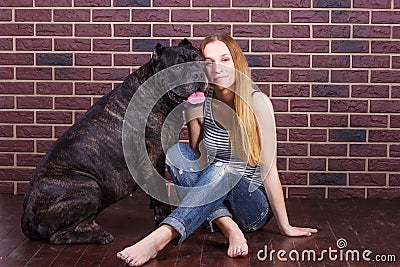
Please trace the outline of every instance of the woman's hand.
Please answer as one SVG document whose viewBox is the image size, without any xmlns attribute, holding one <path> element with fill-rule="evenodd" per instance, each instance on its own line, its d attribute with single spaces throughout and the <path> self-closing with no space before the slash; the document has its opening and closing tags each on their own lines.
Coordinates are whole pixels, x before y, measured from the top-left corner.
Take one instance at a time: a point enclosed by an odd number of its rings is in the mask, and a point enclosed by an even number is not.
<svg viewBox="0 0 400 267">
<path fill-rule="evenodd" d="M 318 232 L 318 230 L 314 228 L 309 228 L 295 227 L 290 225 L 284 229 L 281 229 L 281 233 L 284 235 L 292 237 L 299 236 L 310 236 L 313 234 Z"/>
</svg>

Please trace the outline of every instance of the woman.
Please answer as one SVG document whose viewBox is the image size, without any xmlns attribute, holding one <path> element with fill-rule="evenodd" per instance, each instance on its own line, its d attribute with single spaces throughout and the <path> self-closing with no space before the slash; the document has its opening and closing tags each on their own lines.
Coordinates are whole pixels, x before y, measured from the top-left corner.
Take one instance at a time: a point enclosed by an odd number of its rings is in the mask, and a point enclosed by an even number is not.
<svg viewBox="0 0 400 267">
<path fill-rule="evenodd" d="M 152 258 L 171 241 L 176 239 L 179 244 L 204 222 L 213 230 L 216 225 L 229 240 L 227 255 L 231 257 L 244 256 L 248 254 L 247 242 L 242 231 L 253 231 L 262 228 L 274 214 L 281 233 L 288 236 L 309 236 L 318 230 L 291 226 L 288 220 L 282 189 L 277 170 L 275 153 L 271 156 L 271 152 L 275 146 L 272 135 L 276 129 L 269 129 L 268 113 L 273 110 L 270 101 L 262 92 L 253 89 L 249 78 L 250 74 L 246 59 L 238 44 L 227 34 L 217 34 L 205 37 L 200 48 L 206 60 L 206 66 L 210 84 L 204 106 L 203 117 L 196 116 L 196 108 L 186 111 L 188 117 L 193 118 L 187 124 L 189 132 L 189 145 L 177 144 L 168 150 L 166 164 L 175 184 L 188 188 L 196 188 L 196 190 L 181 190 L 177 192 L 182 200 L 179 206 L 162 222 L 159 227 L 139 242 L 117 253 L 117 257 L 132 266 L 140 266 Z"/>
</svg>

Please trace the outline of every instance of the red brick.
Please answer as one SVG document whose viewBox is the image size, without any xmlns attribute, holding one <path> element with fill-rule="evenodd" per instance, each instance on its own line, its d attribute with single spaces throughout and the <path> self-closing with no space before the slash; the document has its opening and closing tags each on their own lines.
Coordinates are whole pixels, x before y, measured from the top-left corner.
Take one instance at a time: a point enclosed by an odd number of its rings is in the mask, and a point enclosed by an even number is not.
<svg viewBox="0 0 400 267">
<path fill-rule="evenodd" d="M 51 22 L 51 16 L 52 18 L 51 10 L 49 9 L 41 9 L 35 8 L 37 9 L 19 9 L 15 10 L 15 21 L 18 22 Z"/>
<path fill-rule="evenodd" d="M 270 0 L 232 0 L 232 6 L 235 7 L 269 7 L 270 5 Z"/>
<path fill-rule="evenodd" d="M 190 0 L 153 0 L 153 6 L 156 7 L 160 6 L 165 7 L 190 7 Z"/>
<path fill-rule="evenodd" d="M 115 51 L 130 51 L 130 40 L 126 39 L 94 39 L 93 42 L 93 50 L 96 51 L 108 51 L 106 52 Z"/>
<path fill-rule="evenodd" d="M 235 24 L 233 27 L 233 36 L 236 37 L 269 37 L 270 35 L 270 26 L 264 25 L 259 25 L 255 24 L 249 25 L 241 25 Z"/>
<path fill-rule="evenodd" d="M 332 43 L 332 52 L 341 53 L 365 53 L 369 52 L 369 45 L 368 41 L 348 40 L 333 40 Z"/>
<path fill-rule="evenodd" d="M 391 27 L 389 26 L 361 26 L 355 25 L 353 29 L 353 37 L 356 38 L 385 38 L 389 39 L 391 35 Z"/>
<path fill-rule="evenodd" d="M 14 192 L 14 183 L 12 182 L 0 182 L 0 194 L 13 194 Z"/>
<path fill-rule="evenodd" d="M 5 23 L 0 25 L 0 36 L 33 36 L 34 31 L 33 24 L 26 24 L 24 23 L 12 24 Z"/>
<path fill-rule="evenodd" d="M 367 11 L 361 11 L 341 10 L 333 10 L 332 13 L 332 23 L 338 23 L 359 24 L 368 24 L 369 22 L 369 12 Z"/>
<path fill-rule="evenodd" d="M 346 156 L 347 154 L 347 145 L 345 144 L 311 144 L 310 147 L 310 156 Z"/>
<path fill-rule="evenodd" d="M 327 131 L 324 129 L 289 129 L 289 140 L 292 141 L 301 141 L 320 142 L 326 142 L 327 138 Z"/>
<path fill-rule="evenodd" d="M 73 84 L 69 82 L 38 82 L 36 86 L 37 86 L 36 90 L 38 95 L 72 95 L 73 91 Z"/>
<path fill-rule="evenodd" d="M 21 169 L 17 169 L 11 168 L 13 169 L 2 169 L 2 171 L 0 173 L 0 180 L 4 180 L 21 181 L 28 181 L 33 171 L 33 169 L 25 169 L 27 168 Z"/>
<path fill-rule="evenodd" d="M 368 56 L 364 55 L 362 56 L 353 56 L 352 61 L 353 67 L 356 68 L 389 68 L 390 66 L 390 56 Z"/>
<path fill-rule="evenodd" d="M 56 126 L 54 127 L 55 129 L 55 138 L 59 138 L 63 134 L 71 127 L 67 126 Z"/>
<path fill-rule="evenodd" d="M 285 40 L 253 40 L 252 43 L 252 52 L 289 52 L 289 42 Z"/>
<path fill-rule="evenodd" d="M 364 113 L 368 112 L 368 100 L 331 100 L 330 103 L 330 111 L 333 112 L 358 113 Z"/>
<path fill-rule="evenodd" d="M 306 127 L 308 126 L 308 122 L 307 115 L 305 114 L 275 114 L 276 124 L 277 127 Z"/>
<path fill-rule="evenodd" d="M 400 128 L 400 116 L 392 115 L 390 117 L 390 127 L 393 128 Z"/>
<path fill-rule="evenodd" d="M 372 23 L 381 24 L 399 24 L 400 22 L 400 11 L 372 11 Z"/>
<path fill-rule="evenodd" d="M 328 159 L 328 170 L 331 171 L 362 171 L 366 170 L 366 160 L 364 159 L 357 159 L 343 158 L 341 159 Z"/>
<path fill-rule="evenodd" d="M 400 100 L 371 100 L 370 106 L 371 112 L 380 113 L 396 113 L 400 112 Z"/>
<path fill-rule="evenodd" d="M 336 85 L 329 84 L 325 85 L 312 85 L 312 96 L 315 97 L 349 97 L 349 86 L 347 85 Z"/>
<path fill-rule="evenodd" d="M 398 130 L 375 130 L 371 129 L 370 131 L 369 129 L 369 136 L 368 141 L 371 142 L 400 142 L 400 131 Z"/>
<path fill-rule="evenodd" d="M 326 114 L 311 114 L 310 117 L 310 125 L 313 127 L 347 127 L 348 123 L 347 115 Z"/>
<path fill-rule="evenodd" d="M 209 17 L 208 10 L 204 9 L 175 9 L 170 12 L 172 12 L 171 19 L 172 22 L 176 21 L 179 22 L 207 22 L 209 21 Z M 164 12 L 166 13 L 167 20 L 168 22 L 168 12 Z"/>
<path fill-rule="evenodd" d="M 52 111 L 37 111 L 36 114 L 36 123 L 45 124 L 72 124 L 72 112 Z"/>
<path fill-rule="evenodd" d="M 387 115 L 350 115 L 350 126 L 353 127 L 375 127 L 386 128 L 388 124 L 388 120 Z"/>
<path fill-rule="evenodd" d="M 0 140 L 0 152 L 33 152 L 34 150 L 34 141 L 32 140 Z M 2 172 L 0 172 L 1 174 L 3 171 L 2 169 Z"/>
<path fill-rule="evenodd" d="M 25 96 L 23 97 L 17 97 L 17 108 L 20 109 L 51 109 L 53 105 L 53 98 L 51 97 L 45 97 L 35 96 L 29 97 Z"/>
<path fill-rule="evenodd" d="M 0 65 L 33 65 L 34 63 L 34 58 L 32 53 L 0 53 Z"/>
<path fill-rule="evenodd" d="M 283 82 L 287 82 L 289 78 L 289 75 L 288 70 L 282 69 L 253 69 L 251 72 L 253 81 L 258 82 L 266 81 L 267 82 L 279 82 L 279 81 Z"/>
<path fill-rule="evenodd" d="M 314 199 L 324 199 L 325 197 L 325 188 L 312 188 L 308 187 L 306 188 L 298 187 L 300 188 L 294 187 L 289 187 L 288 190 L 288 197 L 291 198 L 295 198 Z"/>
<path fill-rule="evenodd" d="M 291 43 L 291 51 L 297 53 L 329 53 L 329 41 L 325 40 L 293 40 Z"/>
<path fill-rule="evenodd" d="M 323 11 L 303 10 L 292 10 L 291 17 L 291 22 L 294 23 L 328 23 L 329 21 L 329 11 Z"/>
<path fill-rule="evenodd" d="M 54 141 L 52 140 L 48 140 L 48 139 L 46 140 L 36 140 L 37 152 L 40 153 L 47 153 L 47 152 L 51 147 L 54 143 Z"/>
<path fill-rule="evenodd" d="M 67 38 L 69 39 L 55 39 L 55 50 L 58 51 L 90 51 L 91 49 L 91 41 L 92 40 L 86 39 Z"/>
<path fill-rule="evenodd" d="M 289 172 L 280 172 L 279 174 L 282 184 L 287 185 L 306 185 L 307 183 L 307 173 Z"/>
<path fill-rule="evenodd" d="M 34 83 L 28 82 L 0 82 L 0 94 L 12 94 L 17 95 L 21 94 L 24 95 L 33 94 L 34 92 Z"/>
<path fill-rule="evenodd" d="M 52 69 L 50 68 L 30 67 L 17 67 L 16 70 L 16 75 L 17 79 L 19 79 L 24 80 L 22 79 L 31 80 L 51 80 L 52 78 Z"/>
<path fill-rule="evenodd" d="M 107 9 L 105 10 L 93 10 L 92 19 L 93 22 L 98 22 L 102 21 L 107 22 L 129 22 L 130 20 L 130 11 L 127 9 Z"/>
<path fill-rule="evenodd" d="M 251 13 L 251 21 L 254 22 L 275 23 L 288 23 L 289 21 L 289 11 L 287 10 L 252 10 Z"/>
<path fill-rule="evenodd" d="M 331 187 L 329 188 L 328 189 L 328 195 L 329 199 L 347 199 L 360 198 L 364 198 L 365 194 L 365 189 L 361 188 L 335 188 Z"/>
<path fill-rule="evenodd" d="M 75 110 L 86 110 L 90 107 L 91 103 L 91 101 L 89 97 L 56 97 L 55 100 L 55 109 Z"/>
<path fill-rule="evenodd" d="M 396 188 L 368 188 L 367 193 L 367 197 L 373 199 L 373 198 L 388 199 L 399 198 L 400 194 L 400 189 Z"/>
<path fill-rule="evenodd" d="M 51 66 L 72 66 L 73 61 L 71 53 L 64 53 L 37 53 L 36 56 L 36 63 L 37 65 L 46 66 L 46 65 Z"/>
<path fill-rule="evenodd" d="M 392 56 L 392 68 L 395 69 L 400 69 L 400 57 Z"/>
<path fill-rule="evenodd" d="M 0 38 L 0 51 L 13 50 L 13 39 L 11 38 Z"/>
<path fill-rule="evenodd" d="M 385 85 L 353 85 L 352 88 L 352 97 L 361 98 L 388 98 L 389 96 L 389 86 Z"/>
<path fill-rule="evenodd" d="M 191 28 L 190 30 L 190 25 L 180 24 L 156 24 L 154 25 L 153 26 L 153 36 L 162 37 L 162 36 L 167 37 L 171 36 L 178 37 L 176 36 L 186 37 L 190 36 Z"/>
<path fill-rule="evenodd" d="M 52 41 L 51 39 L 31 38 L 21 39 L 17 38 L 16 43 L 16 49 L 20 51 L 22 50 L 25 51 L 48 51 L 52 50 Z"/>
<path fill-rule="evenodd" d="M 12 154 L 0 154 L 0 165 L 3 166 L 13 166 L 14 162 L 14 155 Z"/>
<path fill-rule="evenodd" d="M 389 185 L 392 186 L 400 186 L 400 174 L 390 174 L 389 179 Z"/>
<path fill-rule="evenodd" d="M 272 105 L 273 103 L 273 108 L 275 112 L 288 112 L 288 100 L 286 99 L 271 99 Z"/>
<path fill-rule="evenodd" d="M 279 143 L 277 148 L 278 150 L 277 152 L 278 156 L 307 156 L 308 148 L 307 149 L 308 145 L 307 144 L 295 143 Z"/>
<path fill-rule="evenodd" d="M 390 145 L 390 157 L 400 157 L 400 145 Z"/>
<path fill-rule="evenodd" d="M 90 20 L 90 10 L 86 9 L 54 9 L 54 21 L 57 22 L 89 22 Z"/>
<path fill-rule="evenodd" d="M 366 70 L 332 70 L 331 73 L 331 81 L 335 83 L 368 83 L 368 71 Z"/>
<path fill-rule="evenodd" d="M 91 78 L 91 70 L 88 68 L 59 68 L 55 69 L 55 79 L 58 80 L 90 80 Z"/>
<path fill-rule="evenodd" d="M 43 156 L 44 155 L 34 154 L 17 154 L 17 166 L 30 166 L 35 167 L 40 161 Z"/>
<path fill-rule="evenodd" d="M 317 171 L 317 170 L 321 171 L 325 171 L 326 169 L 326 159 L 324 158 L 312 158 L 308 157 L 304 158 L 290 158 L 289 161 L 289 169 L 292 170 L 308 170 Z"/>
<path fill-rule="evenodd" d="M 277 140 L 280 141 L 287 141 L 287 129 L 276 128 L 278 129 L 276 129 L 277 135 Z"/>
<path fill-rule="evenodd" d="M 151 5 L 151 1 L 149 0 L 113 0 L 114 6 L 119 7 L 119 6 L 124 7 L 150 7 Z"/>
<path fill-rule="evenodd" d="M 397 159 L 369 159 L 368 162 L 368 171 L 386 171 L 384 172 L 391 171 L 400 171 L 400 167 L 399 160 Z"/>
<path fill-rule="evenodd" d="M 307 25 L 273 25 L 272 36 L 274 38 L 309 38 L 310 36 L 310 27 Z"/>
<path fill-rule="evenodd" d="M 150 37 L 151 33 L 151 29 L 150 24 L 117 24 L 115 25 L 114 26 L 114 36 L 119 37 L 133 37 L 131 36 L 138 37 Z"/>
<path fill-rule="evenodd" d="M 351 0 L 313 0 L 313 7 L 316 8 L 350 8 L 351 6 Z"/>
<path fill-rule="evenodd" d="M 52 126 L 17 126 L 16 129 L 16 134 L 17 138 L 47 138 L 52 136 Z"/>
<path fill-rule="evenodd" d="M 353 129 L 330 129 L 329 132 L 329 141 L 332 142 L 366 142 L 366 130 L 362 129 L 363 130 Z"/>
<path fill-rule="evenodd" d="M 277 8 L 307 8 L 311 7 L 311 1 L 309 0 L 272 0 L 272 7 Z"/>
<path fill-rule="evenodd" d="M 14 107 L 14 97 L 12 96 L 0 96 L 0 109 L 13 109 Z"/>
<path fill-rule="evenodd" d="M 72 0 L 35 0 L 35 6 L 38 7 L 72 7 Z"/>
<path fill-rule="evenodd" d="M 13 125 L 0 125 L 0 137 L 13 137 Z"/>
<path fill-rule="evenodd" d="M 111 25 L 107 24 L 79 24 L 75 25 L 75 36 L 82 37 L 110 37 L 111 35 Z M 114 25 L 116 29 L 117 28 L 124 25 Z M 118 32 L 118 30 L 115 31 Z"/>
<path fill-rule="evenodd" d="M 250 55 L 246 55 L 246 58 L 250 67 L 270 67 L 270 56 L 268 55 L 263 55 L 254 54 Z"/>
<path fill-rule="evenodd" d="M 140 66 L 146 63 L 150 60 L 150 55 L 148 54 L 135 54 L 129 53 L 131 54 L 114 54 L 114 65 L 117 66 Z"/>
<path fill-rule="evenodd" d="M 3 7 L 32 7 L 33 5 L 33 0 L 22 0 L 18 1 L 12 0 L 3 0 L 0 2 L 0 6 Z"/>
<path fill-rule="evenodd" d="M 248 22 L 249 20 L 249 10 L 237 9 L 215 9 L 211 11 L 211 21 L 216 22 Z"/>
<path fill-rule="evenodd" d="M 394 8 L 399 9 L 400 9 L 400 0 L 394 0 Z"/>
<path fill-rule="evenodd" d="M 132 21 L 135 22 L 168 22 L 169 20 L 169 10 L 165 9 L 156 9 L 158 10 L 150 9 L 132 9 Z M 208 19 L 208 15 L 207 13 L 207 17 Z"/>
<path fill-rule="evenodd" d="M 118 69 L 114 68 L 97 68 L 93 69 L 93 79 L 96 80 L 121 80 L 121 81 L 127 76 L 130 74 L 130 69 L 122 68 L 120 69 L 119 67 Z"/>
<path fill-rule="evenodd" d="M 386 157 L 387 153 L 387 147 L 386 145 L 368 144 L 350 144 L 350 156 L 353 157 Z"/>
<path fill-rule="evenodd" d="M 391 53 L 396 54 L 400 53 L 400 41 L 371 41 L 371 53 L 382 53 L 387 54 Z"/>
<path fill-rule="evenodd" d="M 72 25 L 70 24 L 57 24 L 51 23 L 53 24 L 37 24 L 36 27 L 36 35 L 39 36 L 72 36 Z M 78 25 L 74 26 L 78 28 Z"/>
<path fill-rule="evenodd" d="M 349 38 L 350 36 L 350 26 L 348 25 L 313 25 L 313 37 L 316 38 Z"/>
<path fill-rule="evenodd" d="M 374 70 L 372 71 L 371 72 L 371 82 L 376 83 L 397 83 L 400 79 L 400 70 Z"/>
<path fill-rule="evenodd" d="M 327 112 L 328 110 L 328 100 L 317 100 L 301 99 L 295 100 L 297 99 L 291 99 L 290 102 L 290 112 Z"/>
<path fill-rule="evenodd" d="M 77 121 L 85 115 L 85 112 L 75 112 L 75 121 Z"/>
<path fill-rule="evenodd" d="M 355 8 L 359 8 L 378 9 L 390 9 L 391 7 L 391 0 L 353 0 L 353 7 Z"/>
<path fill-rule="evenodd" d="M 0 21 L 11 21 L 12 19 L 12 10 L 10 9 L 3 9 L 1 10 L 0 11 Z"/>
<path fill-rule="evenodd" d="M 392 86 L 391 93 L 391 97 L 394 98 L 400 98 L 400 86 Z M 1 87 L 1 82 L 0 84 L 0 89 Z"/>
<path fill-rule="evenodd" d="M 111 5 L 111 0 L 74 0 L 74 6 L 77 7 L 110 7 Z"/>
<path fill-rule="evenodd" d="M 392 29 L 392 38 L 395 39 L 400 39 L 400 26 L 393 26 Z"/>
<path fill-rule="evenodd" d="M 286 158 L 278 157 L 277 160 L 277 167 L 278 171 L 285 170 L 287 170 L 286 165 L 287 167 L 287 160 Z"/>
<path fill-rule="evenodd" d="M 309 95 L 309 85 L 297 84 L 273 84 L 272 87 L 272 96 L 275 97 L 308 97 Z"/>
<path fill-rule="evenodd" d="M 103 95 L 111 91 L 112 89 L 112 84 L 108 83 L 99 83 L 89 82 L 87 83 L 76 83 L 75 86 L 75 93 L 78 95 Z"/>
<path fill-rule="evenodd" d="M 346 185 L 346 174 L 344 173 L 310 173 L 310 184 L 313 185 Z"/>
<path fill-rule="evenodd" d="M 346 68 L 350 67 L 350 56 L 330 55 L 314 55 L 312 56 L 313 68 Z"/>
<path fill-rule="evenodd" d="M 192 3 L 193 7 L 230 7 L 230 0 L 223 0 L 219 1 L 209 0 L 192 0 Z"/>
<path fill-rule="evenodd" d="M 306 68 L 310 67 L 310 57 L 307 55 L 299 55 L 279 54 L 274 54 L 276 55 L 272 55 L 272 66 L 275 67 L 301 68 Z"/>
<path fill-rule="evenodd" d="M 13 79 L 14 77 L 14 68 L 10 67 L 0 67 L 0 79 Z"/>
<path fill-rule="evenodd" d="M 294 82 L 328 82 L 329 76 L 329 71 L 325 70 L 292 70 L 291 73 L 291 81 Z"/>
<path fill-rule="evenodd" d="M 112 59 L 111 54 L 93 53 L 76 53 L 75 56 L 75 64 L 78 66 L 110 66 L 112 62 Z"/>
</svg>

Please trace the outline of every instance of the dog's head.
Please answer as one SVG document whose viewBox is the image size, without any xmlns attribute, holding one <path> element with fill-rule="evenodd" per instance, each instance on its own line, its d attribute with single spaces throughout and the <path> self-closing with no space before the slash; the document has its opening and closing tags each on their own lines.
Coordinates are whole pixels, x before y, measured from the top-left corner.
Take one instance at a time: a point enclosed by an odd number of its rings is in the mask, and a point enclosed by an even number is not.
<svg viewBox="0 0 400 267">
<path fill-rule="evenodd" d="M 194 104 L 204 101 L 204 97 L 203 93 L 207 85 L 207 77 L 205 71 L 204 58 L 198 49 L 197 49 L 185 38 L 178 46 L 170 47 L 164 47 L 160 44 L 157 44 L 154 50 L 153 56 L 151 62 L 155 73 L 165 70 L 162 74 L 162 78 L 160 81 L 160 85 L 166 88 L 171 88 L 167 93 L 169 98 L 177 105 L 185 101 Z M 190 64 L 184 64 L 190 62 Z"/>
</svg>

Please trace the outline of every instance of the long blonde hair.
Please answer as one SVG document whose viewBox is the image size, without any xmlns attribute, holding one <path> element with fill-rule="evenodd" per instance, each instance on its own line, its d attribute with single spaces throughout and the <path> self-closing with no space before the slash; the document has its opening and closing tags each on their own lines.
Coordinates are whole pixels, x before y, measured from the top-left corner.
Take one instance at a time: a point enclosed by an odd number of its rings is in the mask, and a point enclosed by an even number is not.
<svg viewBox="0 0 400 267">
<path fill-rule="evenodd" d="M 255 116 L 250 105 L 252 102 L 252 82 L 250 78 L 250 70 L 246 58 L 237 42 L 229 35 L 222 33 L 208 35 L 202 42 L 199 49 L 204 55 L 204 51 L 207 44 L 217 41 L 221 41 L 226 45 L 230 52 L 233 60 L 236 71 L 235 84 L 234 90 L 235 94 L 234 99 L 234 106 L 237 116 L 240 121 L 234 120 L 232 135 L 232 140 L 233 146 L 241 159 L 242 159 L 250 165 L 255 166 L 260 164 L 261 144 Z"/>
</svg>

